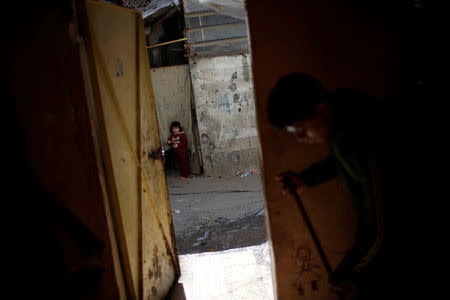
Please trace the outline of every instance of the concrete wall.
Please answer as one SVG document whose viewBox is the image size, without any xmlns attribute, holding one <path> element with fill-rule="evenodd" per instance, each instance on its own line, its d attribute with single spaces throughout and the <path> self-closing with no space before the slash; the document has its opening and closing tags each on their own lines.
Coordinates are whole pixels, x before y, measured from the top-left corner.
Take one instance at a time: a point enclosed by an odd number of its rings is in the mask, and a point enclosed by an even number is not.
<svg viewBox="0 0 450 300">
<path fill-rule="evenodd" d="M 226 177 L 234 175 L 238 172 L 254 170 L 259 170 L 258 138 L 256 126 L 253 90 L 249 56 L 240 54 L 230 56 L 191 58 L 190 65 L 193 88 L 203 160 L 204 171 L 206 176 Z"/>
</svg>

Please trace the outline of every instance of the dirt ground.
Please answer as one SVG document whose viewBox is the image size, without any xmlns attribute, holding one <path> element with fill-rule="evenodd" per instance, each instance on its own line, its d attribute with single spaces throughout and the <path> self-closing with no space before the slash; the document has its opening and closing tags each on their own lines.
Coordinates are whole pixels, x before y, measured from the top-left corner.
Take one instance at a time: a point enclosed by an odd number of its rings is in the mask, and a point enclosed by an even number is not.
<svg viewBox="0 0 450 300">
<path fill-rule="evenodd" d="M 217 251 L 262 244 L 267 240 L 266 233 L 261 177 L 256 174 L 242 178 L 237 176 L 228 178 L 215 178 L 195 177 L 183 180 L 173 176 L 168 176 L 167 180 L 177 243 L 178 253 L 182 254 Z"/>
</svg>

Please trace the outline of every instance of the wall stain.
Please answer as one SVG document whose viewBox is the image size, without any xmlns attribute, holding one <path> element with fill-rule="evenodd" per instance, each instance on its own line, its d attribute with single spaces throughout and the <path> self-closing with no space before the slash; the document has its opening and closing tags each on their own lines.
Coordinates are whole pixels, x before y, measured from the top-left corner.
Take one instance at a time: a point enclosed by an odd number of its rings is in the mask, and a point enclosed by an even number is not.
<svg viewBox="0 0 450 300">
<path fill-rule="evenodd" d="M 166 247 L 166 255 L 170 257 L 171 257 L 171 253 L 170 248 L 168 244 L 167 239 L 165 239 Z"/>
<path fill-rule="evenodd" d="M 249 102 L 247 97 L 245 94 L 244 97 L 242 98 L 244 98 L 243 102 L 245 102 L 247 106 L 249 106 Z"/>
<path fill-rule="evenodd" d="M 122 61 L 119 59 L 118 58 L 116 65 L 116 77 L 122 77 L 124 76 L 123 65 Z"/>
<path fill-rule="evenodd" d="M 232 152 L 231 156 L 231 160 L 234 165 L 239 165 L 240 161 L 240 156 L 238 152 L 236 151 L 234 152 Z"/>
<path fill-rule="evenodd" d="M 208 155 L 204 157 L 204 161 L 205 165 L 212 165 L 212 160 L 211 156 Z"/>
<path fill-rule="evenodd" d="M 237 90 L 237 85 L 234 83 L 232 83 L 229 87 L 230 90 L 234 92 L 235 91 Z"/>
<path fill-rule="evenodd" d="M 160 279 L 162 276 L 162 269 L 160 264 L 159 263 L 158 253 L 158 249 L 157 245 L 155 245 L 153 250 L 152 265 L 152 269 L 149 270 L 149 275 L 150 279 L 155 278 L 155 280 Z"/>
<path fill-rule="evenodd" d="M 224 161 L 225 159 L 225 154 L 222 152 L 219 153 L 215 156 L 214 161 L 218 163 Z"/>
<path fill-rule="evenodd" d="M 234 94 L 233 99 L 234 97 L 233 101 L 234 103 L 238 103 L 239 101 L 240 95 L 238 94 Z"/>
<path fill-rule="evenodd" d="M 152 270 L 150 269 L 149 268 L 148 275 L 149 279 L 151 280 L 152 279 L 154 275 Z"/>
<path fill-rule="evenodd" d="M 154 160 L 162 160 L 162 152 L 161 147 L 156 150 L 153 150 L 155 149 L 149 151 L 148 154 L 148 158 Z"/>
<path fill-rule="evenodd" d="M 225 100 L 225 104 L 227 111 L 227 112 L 231 114 L 231 109 L 228 97 L 228 95 L 226 92 L 224 95 Z"/>
<path fill-rule="evenodd" d="M 200 122 L 203 122 L 207 117 L 207 111 L 202 111 L 200 115 Z M 214 102 L 213 100 L 212 102 Z"/>
<path fill-rule="evenodd" d="M 249 64 L 247 58 L 248 57 L 242 56 L 242 74 L 243 78 L 245 81 L 249 81 L 250 79 L 250 71 Z"/>
<path fill-rule="evenodd" d="M 237 72 L 234 72 L 232 76 L 232 80 L 237 79 Z"/>
<path fill-rule="evenodd" d="M 217 138 L 220 136 L 220 128 L 221 130 L 220 124 L 218 120 L 213 118 L 212 116 L 208 115 L 208 111 L 206 110 L 205 110 L 201 112 L 200 119 L 200 123 L 202 123 L 203 127 L 207 128 L 209 133 L 210 134 L 215 134 Z"/>
</svg>

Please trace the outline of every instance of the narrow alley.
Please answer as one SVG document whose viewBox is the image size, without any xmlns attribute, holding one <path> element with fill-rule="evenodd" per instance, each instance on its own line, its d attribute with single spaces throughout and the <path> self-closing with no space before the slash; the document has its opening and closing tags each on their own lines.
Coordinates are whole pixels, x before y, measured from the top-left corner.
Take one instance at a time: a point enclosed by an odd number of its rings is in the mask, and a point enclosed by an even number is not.
<svg viewBox="0 0 450 300">
<path fill-rule="evenodd" d="M 256 175 L 246 177 L 234 176 L 235 177 L 221 178 L 193 177 L 186 180 L 180 180 L 176 177 L 167 177 L 173 219 L 177 242 L 178 253 L 183 254 L 225 250 L 263 244 L 267 239 L 266 234 L 261 177 Z"/>
<path fill-rule="evenodd" d="M 224 178 L 215 178 L 202 176 L 181 180 L 174 176 L 167 176 L 168 187 L 182 275 L 171 299 L 187 299 L 206 300 L 214 298 L 218 300 L 237 299 L 253 299 L 269 300 L 273 299 L 271 269 L 271 258 L 266 234 L 264 206 L 261 181 L 261 177 L 257 174 L 249 176 L 236 176 Z M 199 289 L 199 285 L 206 288 Z"/>
</svg>

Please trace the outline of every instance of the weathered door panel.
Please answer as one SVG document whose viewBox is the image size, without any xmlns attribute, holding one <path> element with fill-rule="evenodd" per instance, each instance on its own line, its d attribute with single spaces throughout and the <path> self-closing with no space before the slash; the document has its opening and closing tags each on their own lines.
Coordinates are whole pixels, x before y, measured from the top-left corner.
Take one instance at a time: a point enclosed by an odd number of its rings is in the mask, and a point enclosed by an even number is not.
<svg viewBox="0 0 450 300">
<path fill-rule="evenodd" d="M 159 298 L 167 294 L 170 287 L 169 283 L 173 282 L 180 274 L 176 244 L 169 198 L 161 153 L 161 146 L 153 88 L 150 73 L 150 68 L 145 40 L 143 21 L 139 17 L 139 65 L 140 69 L 139 76 L 140 87 L 139 91 L 141 108 L 140 112 L 142 128 L 141 135 L 141 154 L 143 185 L 144 191 L 142 197 L 142 210 L 143 216 L 150 216 L 142 219 L 143 265 L 142 265 L 144 279 L 143 290 L 145 299 L 150 295 L 155 295 Z"/>
<path fill-rule="evenodd" d="M 102 153 L 105 157 L 106 175 L 112 199 L 124 270 L 131 298 L 160 299 L 166 295 L 179 272 L 171 219 L 170 207 L 162 162 L 159 158 L 160 143 L 145 43 L 142 18 L 139 12 L 93 1 L 87 1 L 87 49 L 90 54 L 94 86 L 97 90 L 96 104 L 102 138 Z M 148 153 L 154 158 L 149 159 Z"/>
</svg>

